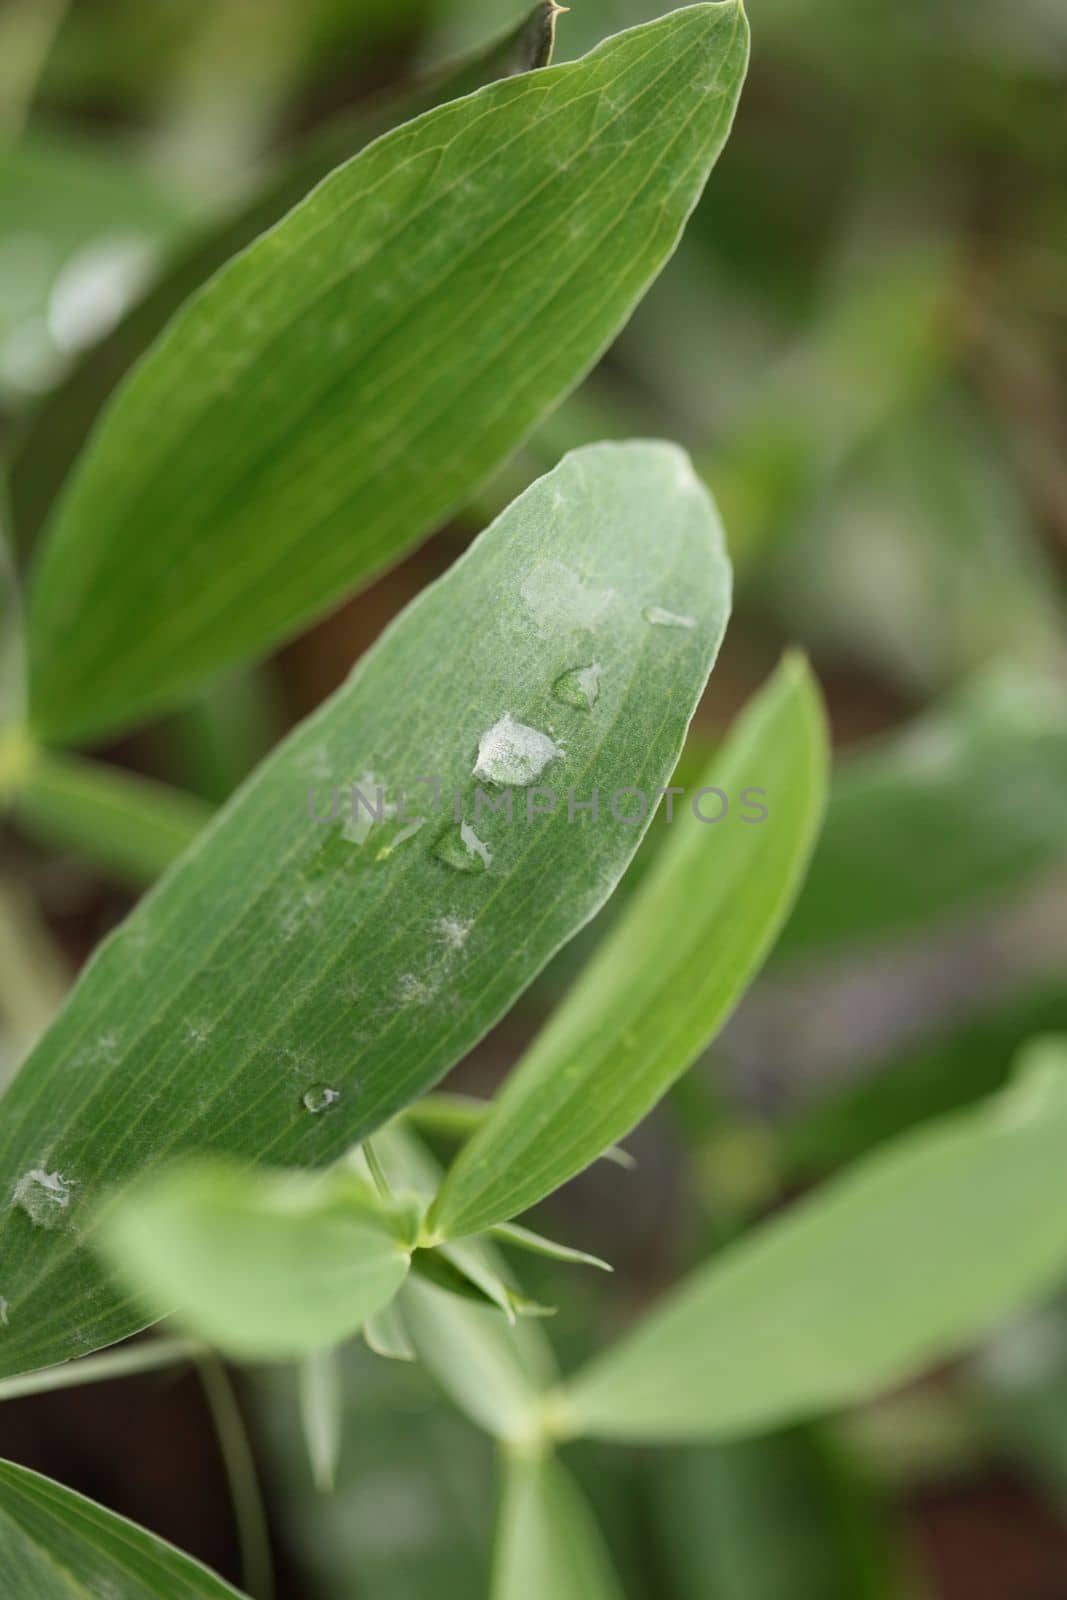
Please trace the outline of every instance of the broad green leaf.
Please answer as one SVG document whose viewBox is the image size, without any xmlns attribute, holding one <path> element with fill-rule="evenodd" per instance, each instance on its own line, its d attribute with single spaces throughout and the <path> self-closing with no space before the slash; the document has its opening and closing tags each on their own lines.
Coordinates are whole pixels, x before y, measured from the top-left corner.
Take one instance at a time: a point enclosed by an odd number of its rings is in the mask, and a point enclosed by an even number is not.
<svg viewBox="0 0 1067 1600">
<path fill-rule="evenodd" d="M 407 91 L 338 118 L 323 129 L 237 211 L 175 253 L 150 290 L 102 340 L 91 348 L 37 409 L 17 447 L 11 469 L 11 495 L 18 547 L 26 552 L 34 543 L 57 491 L 85 441 L 98 412 L 119 381 L 150 346 L 182 303 L 235 255 L 274 225 L 335 168 L 393 127 L 448 101 L 470 93 L 496 78 L 546 65 L 551 49 L 550 4 L 540 0 L 517 26 Z"/>
<path fill-rule="evenodd" d="M 210 672 L 270 646 L 392 560 L 447 516 L 593 363 L 669 255 L 728 133 L 747 60 L 747 27 L 739 0 L 687 8 L 610 40 L 580 63 L 511 78 L 425 115 L 371 145 L 213 279 L 182 311 L 113 401 L 63 496 L 36 571 L 28 608 L 31 722 L 46 741 L 80 739 L 180 701 Z"/>
<path fill-rule="evenodd" d="M 861 1401 L 959 1350 L 1019 1306 L 1047 1292 L 1067 1273 L 1067 1213 L 1060 1202 L 1067 1140 L 1067 1040 L 1050 1038 L 1026 1051 L 1018 1081 L 978 1109 L 944 1119 L 890 1145 L 692 1275 L 633 1331 L 571 1380 L 559 1400 L 560 1431 L 637 1440 L 727 1436 L 752 1432 Z"/>
<path fill-rule="evenodd" d="M 776 958 L 854 950 L 859 944 L 912 934 L 1017 890 L 1067 857 L 1067 706 L 1060 685 L 1000 668 L 981 677 L 906 731 L 878 741 L 866 752 L 844 759 L 835 773 L 824 829 L 804 888 L 776 951 Z"/>
<path fill-rule="evenodd" d="M 114 1596 L 123 1600 L 241 1600 L 236 1591 L 198 1563 L 156 1537 L 55 1482 L 9 1462 L 0 1462 L 0 1589 L 6 1600 L 87 1600 L 87 1596 Z"/>
<path fill-rule="evenodd" d="M 324 1348 L 352 1334 L 395 1295 L 407 1275 L 418 1217 L 410 1207 L 387 1208 L 354 1175 L 340 1171 L 324 1176 L 239 1169 L 222 1163 L 191 1160 L 140 1180 L 107 1209 L 97 1239 L 121 1280 L 156 1315 L 174 1314 L 183 1325 L 230 1355 L 250 1359 L 281 1359 Z"/>
<path fill-rule="evenodd" d="M 677 804 L 672 833 L 619 921 L 501 1091 L 491 1115 L 454 1161 L 428 1219 L 430 1233 L 451 1238 L 473 1233 L 525 1210 L 580 1171 L 644 1117 L 714 1036 L 767 955 L 796 893 L 821 820 L 827 758 L 824 721 L 818 690 L 803 660 L 789 659 L 749 709 L 696 788 L 725 795 L 729 809 L 720 822 L 702 821 L 721 812 L 722 799 L 688 796 Z"/>
<path fill-rule="evenodd" d="M 28 760 L 25 774 L 17 790 L 13 812 L 26 831 L 50 845 L 68 849 L 138 887 L 153 883 L 182 853 L 211 818 L 211 809 L 200 800 L 138 775 L 118 771 L 80 757 L 37 749 Z"/>
<path fill-rule="evenodd" d="M 519 1452 L 507 1458 L 504 1494 L 500 1512 L 491 1592 L 492 1600 L 597 1600 L 622 1600 L 622 1592 L 591 1510 L 567 1470 L 550 1455 Z"/>
<path fill-rule="evenodd" d="M 583 810 L 569 822 L 566 795 L 638 785 L 650 791 L 667 782 L 723 633 L 730 579 L 714 509 L 675 447 L 644 443 L 579 451 L 522 497 L 439 583 L 424 593 L 358 666 L 347 684 L 269 758 L 91 962 L 63 1012 L 8 1089 L 0 1116 L 0 1192 L 10 1195 L 28 1172 L 61 1173 L 71 1201 L 38 1227 L 19 1205 L 0 1213 L 0 1252 L 10 1324 L 0 1339 L 0 1375 L 84 1352 L 134 1331 L 144 1319 L 106 1288 L 85 1244 L 85 1219 L 103 1186 L 118 1186 L 168 1156 L 203 1149 L 287 1167 L 328 1165 L 427 1089 L 489 1029 L 556 949 L 602 906 L 636 849 L 643 830 Z M 556 809 L 529 822 L 521 788 L 513 812 L 475 810 L 479 746 L 508 717 L 559 745 L 540 780 L 559 793 Z M 396 818 L 312 822 L 307 801 L 329 818 L 330 789 L 362 784 L 376 802 L 369 772 L 427 818 L 419 832 Z M 597 661 L 601 691 L 591 712 L 562 703 L 552 691 L 562 675 Z M 693 628 L 650 626 L 642 613 L 650 603 L 691 615 Z M 433 793 L 418 778 L 440 779 L 443 813 L 433 814 Z M 457 789 L 465 822 L 453 822 Z"/>
</svg>

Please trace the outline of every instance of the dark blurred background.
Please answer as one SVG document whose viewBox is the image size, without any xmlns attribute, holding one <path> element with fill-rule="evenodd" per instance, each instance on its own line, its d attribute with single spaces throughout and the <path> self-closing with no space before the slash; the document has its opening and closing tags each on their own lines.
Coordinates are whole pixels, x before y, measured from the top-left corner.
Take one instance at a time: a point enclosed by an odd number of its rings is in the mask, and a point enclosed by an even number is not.
<svg viewBox="0 0 1067 1600">
<path fill-rule="evenodd" d="M 1049 0 L 750 0 L 753 64 L 734 133 L 679 252 L 603 365 L 463 516 L 361 596 L 260 668 L 227 679 L 187 710 L 99 755 L 219 802 L 282 732 L 332 690 L 388 621 L 524 483 L 586 439 L 655 433 L 685 443 L 719 498 L 738 575 L 737 612 L 693 737 L 697 757 L 791 642 L 810 651 L 828 697 L 840 765 L 825 849 L 779 955 L 712 1053 L 633 1141 L 636 1173 L 599 1166 L 546 1206 L 552 1228 L 617 1263 L 610 1290 L 553 1272 L 554 1337 L 564 1363 L 601 1340 L 690 1263 L 883 1139 L 997 1087 L 1021 1040 L 1067 1026 L 1067 705 L 1063 616 L 1067 539 L 1067 5 Z M 26 422 L 151 288 L 169 261 L 293 165 L 335 119 L 518 20 L 521 0 L 8 0 L 0 9 L 0 406 L 18 545 L 32 546 L 17 467 Z M 1067 1600 L 1067 1306 L 1050 1305 L 1006 1328 L 964 1360 L 856 1413 L 744 1445 L 685 1452 L 578 1452 L 575 1461 L 599 1507 L 632 1596 L 756 1600 L 925 1596 L 956 1600 Z M 487 1450 L 416 1372 L 351 1352 L 340 1490 L 325 1500 L 310 1489 L 287 1373 L 235 1376 L 268 1507 L 281 1596 L 399 1600 L 481 1593 L 495 1486 Z M 217 1436 L 221 1404 L 188 1372 L 15 1401 L 0 1408 L 0 1450 L 136 1518 L 240 1581 L 240 1545 Z M 0 1072 L 11 1072 L 86 954 L 132 903 L 134 887 L 64 851 L 8 831 L 0 841 Z M 609 907 L 454 1077 L 457 1086 L 490 1093 L 597 937 Z M 559 27 L 557 60 L 669 8 L 653 0 L 576 0 Z"/>
</svg>

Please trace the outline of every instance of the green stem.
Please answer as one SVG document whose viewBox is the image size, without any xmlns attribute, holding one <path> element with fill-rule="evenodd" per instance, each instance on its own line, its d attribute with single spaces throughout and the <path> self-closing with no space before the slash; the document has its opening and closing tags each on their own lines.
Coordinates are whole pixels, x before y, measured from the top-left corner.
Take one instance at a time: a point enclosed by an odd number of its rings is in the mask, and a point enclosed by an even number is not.
<svg viewBox="0 0 1067 1600">
<path fill-rule="evenodd" d="M 0 1016 L 7 1042 L 14 1048 L 13 1066 L 35 1044 L 61 1005 L 72 980 L 64 957 L 54 941 L 32 897 L 22 884 L 0 877 Z M 5 1074 L 0 1070 L 0 1088 Z"/>
<path fill-rule="evenodd" d="M 163 784 L 68 753 L 39 749 L 16 770 L 17 791 L 14 795 L 14 812 L 21 825 L 48 844 L 75 850 L 79 855 L 138 887 L 152 883 L 192 842 L 214 813 L 204 802 Z M 0 745 L 0 793 L 3 788 L 3 749 Z"/>
<path fill-rule="evenodd" d="M 381 1199 L 388 1202 L 392 1199 L 392 1193 L 387 1177 L 370 1139 L 368 1139 L 363 1142 L 362 1151 L 375 1186 Z"/>
<path fill-rule="evenodd" d="M 214 1422 L 231 1494 L 241 1551 L 243 1587 L 254 1600 L 272 1600 L 274 1589 L 273 1563 L 268 1522 L 247 1430 L 229 1377 L 220 1361 L 209 1357 L 198 1362 L 202 1384 Z"/>
<path fill-rule="evenodd" d="M 81 1359 L 0 1381 L 0 1401 L 102 1381 L 157 1369 L 197 1358 L 202 1355 L 204 1347 L 191 1340 L 159 1338 L 150 1340 L 121 1351 Z"/>
<path fill-rule="evenodd" d="M 35 746 L 26 728 L 20 722 L 0 729 L 0 811 L 13 803 L 28 777 L 36 758 Z"/>
</svg>

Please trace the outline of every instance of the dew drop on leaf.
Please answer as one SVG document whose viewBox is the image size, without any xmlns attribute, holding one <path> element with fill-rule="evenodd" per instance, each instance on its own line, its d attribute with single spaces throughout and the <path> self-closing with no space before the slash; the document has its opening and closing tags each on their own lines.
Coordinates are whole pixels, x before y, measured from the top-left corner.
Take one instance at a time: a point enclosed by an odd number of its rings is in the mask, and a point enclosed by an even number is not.
<svg viewBox="0 0 1067 1600">
<path fill-rule="evenodd" d="M 672 612 L 657 605 L 650 605 L 643 608 L 642 615 L 646 621 L 653 625 L 672 628 L 691 629 L 696 626 L 696 619 L 691 616 Z"/>
<path fill-rule="evenodd" d="M 488 847 L 477 835 L 472 827 L 464 822 L 457 828 L 450 828 L 440 836 L 433 850 L 435 858 L 453 869 L 470 874 L 485 872 L 491 864 L 492 855 Z"/>
<path fill-rule="evenodd" d="M 14 1191 L 14 1203 L 21 1208 L 35 1225 L 50 1229 L 62 1226 L 65 1222 L 74 1185 L 58 1171 L 50 1172 L 40 1167 L 29 1170 L 19 1178 Z"/>
<path fill-rule="evenodd" d="M 304 1092 L 302 1100 L 305 1109 L 312 1114 L 318 1114 L 331 1108 L 340 1100 L 340 1091 L 325 1084 L 319 1083 L 313 1085 Z"/>
<path fill-rule="evenodd" d="M 553 695 L 561 703 L 580 710 L 591 710 L 599 698 L 601 667 L 595 660 L 591 665 L 571 669 L 563 673 L 553 685 Z"/>
<path fill-rule="evenodd" d="M 476 779 L 504 786 L 525 786 L 535 783 L 549 763 L 563 753 L 550 736 L 516 720 L 508 712 L 481 736 L 473 775 Z"/>
</svg>

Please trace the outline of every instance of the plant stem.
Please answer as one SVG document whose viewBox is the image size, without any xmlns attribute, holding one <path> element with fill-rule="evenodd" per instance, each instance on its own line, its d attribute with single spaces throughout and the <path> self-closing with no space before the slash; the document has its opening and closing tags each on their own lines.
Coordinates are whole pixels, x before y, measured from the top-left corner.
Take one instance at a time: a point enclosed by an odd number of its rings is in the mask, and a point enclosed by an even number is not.
<svg viewBox="0 0 1067 1600">
<path fill-rule="evenodd" d="M 35 746 L 26 728 L 19 722 L 0 729 L 0 809 L 6 808 L 15 798 L 25 782 L 34 765 L 36 754 Z"/>
<path fill-rule="evenodd" d="M 139 887 L 152 883 L 188 846 L 213 815 L 213 809 L 195 797 L 143 777 L 64 752 L 41 750 L 22 772 L 14 803 L 21 825 L 46 842 L 75 850 L 79 855 Z M 3 753 L 0 745 L 0 792 L 3 786 Z"/>
<path fill-rule="evenodd" d="M 254 1600 L 272 1600 L 274 1589 L 273 1563 L 268 1522 L 248 1434 L 231 1382 L 222 1363 L 212 1357 L 201 1357 L 198 1366 L 205 1394 L 214 1422 L 231 1494 L 240 1545 L 243 1587 Z"/>
<path fill-rule="evenodd" d="M 157 1369 L 200 1357 L 204 1347 L 192 1340 L 159 1338 L 147 1341 L 124 1350 L 81 1359 L 0 1381 L 0 1401 L 116 1378 Z"/>
<path fill-rule="evenodd" d="M 362 1149 L 369 1170 L 380 1197 L 383 1201 L 389 1201 L 392 1197 L 392 1192 L 386 1175 L 371 1141 L 368 1139 L 363 1142 Z"/>
</svg>

